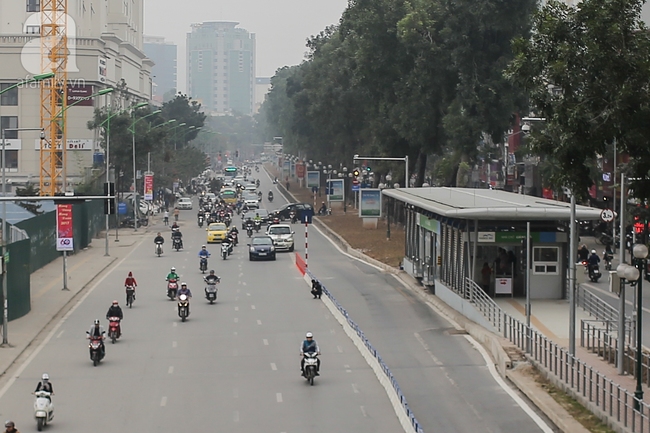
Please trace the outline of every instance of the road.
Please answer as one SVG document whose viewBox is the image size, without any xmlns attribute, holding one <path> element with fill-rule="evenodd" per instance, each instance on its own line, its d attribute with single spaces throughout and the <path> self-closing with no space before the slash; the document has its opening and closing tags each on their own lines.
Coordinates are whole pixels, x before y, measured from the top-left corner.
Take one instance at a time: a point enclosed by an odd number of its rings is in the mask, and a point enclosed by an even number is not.
<svg viewBox="0 0 650 433">
<path fill-rule="evenodd" d="M 0 414 L 15 421 L 22 432 L 35 431 L 31 392 L 43 372 L 49 373 L 55 388 L 56 418 L 48 430 L 72 433 L 131 431 L 178 431 L 182 430 L 244 432 L 394 432 L 402 430 L 386 394 L 375 375 L 324 304 L 312 298 L 289 253 L 279 254 L 276 262 L 248 262 L 244 232 L 241 243 L 227 262 L 218 258 L 219 245 L 208 246 L 213 255 L 209 265 L 222 277 L 217 305 L 208 305 L 204 299 L 197 255 L 206 233 L 195 225 L 195 211 L 180 212 L 186 250 L 172 253 L 168 240 L 163 257 L 153 256 L 153 241 L 135 246 L 131 255 L 117 265 L 84 296 L 21 367 L 1 383 Z M 310 235 L 310 266 L 359 324 L 393 372 L 425 432 L 546 432 L 532 420 L 527 406 L 518 402 L 497 382 L 486 366 L 486 361 L 465 336 L 451 332 L 452 325 L 398 285 L 394 278 L 342 255 L 314 229 Z M 103 320 L 113 298 L 123 303 L 123 279 L 132 270 L 139 284 L 134 309 L 125 309 L 124 336 L 116 345 L 107 344 L 107 358 L 97 367 L 91 366 L 84 334 L 96 317 Z M 312 388 L 299 376 L 299 345 L 306 331 L 313 331 L 323 353 L 322 373 Z M 164 276 L 174 265 L 194 293 L 189 321 L 180 323 L 174 303 L 166 299 Z M 303 234 L 296 224 L 297 252 L 303 252 Z M 264 193 L 272 188 L 269 178 L 261 175 Z M 284 203 L 278 193 L 271 209 Z"/>
</svg>

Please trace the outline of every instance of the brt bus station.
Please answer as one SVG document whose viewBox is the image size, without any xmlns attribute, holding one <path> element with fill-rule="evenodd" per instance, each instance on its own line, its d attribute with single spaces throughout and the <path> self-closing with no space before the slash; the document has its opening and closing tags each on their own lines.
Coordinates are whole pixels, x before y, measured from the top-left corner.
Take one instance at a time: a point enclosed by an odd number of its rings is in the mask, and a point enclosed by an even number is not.
<svg viewBox="0 0 650 433">
<path fill-rule="evenodd" d="M 457 304 L 458 300 L 451 292 L 464 298 L 470 284 L 475 283 L 491 297 L 504 296 L 522 297 L 526 295 L 525 242 L 528 222 L 530 223 L 531 245 L 530 299 L 562 299 L 566 297 L 568 286 L 570 203 L 496 190 L 440 187 L 432 188 L 411 188 L 383 189 L 382 196 L 389 220 L 403 222 L 406 235 L 403 265 L 404 270 L 445 300 Z M 602 209 L 577 205 L 576 220 L 599 220 Z"/>
</svg>

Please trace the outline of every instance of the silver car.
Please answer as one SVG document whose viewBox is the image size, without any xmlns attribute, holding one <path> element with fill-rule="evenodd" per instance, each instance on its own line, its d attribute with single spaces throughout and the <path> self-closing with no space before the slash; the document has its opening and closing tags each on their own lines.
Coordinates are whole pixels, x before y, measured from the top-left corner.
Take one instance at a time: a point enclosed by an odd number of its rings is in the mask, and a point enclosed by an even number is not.
<svg viewBox="0 0 650 433">
<path fill-rule="evenodd" d="M 286 224 L 274 224 L 268 227 L 266 234 L 270 236 L 277 251 L 283 250 L 291 252 L 294 251 L 294 239 L 293 237 L 294 233 L 290 225 Z"/>
</svg>

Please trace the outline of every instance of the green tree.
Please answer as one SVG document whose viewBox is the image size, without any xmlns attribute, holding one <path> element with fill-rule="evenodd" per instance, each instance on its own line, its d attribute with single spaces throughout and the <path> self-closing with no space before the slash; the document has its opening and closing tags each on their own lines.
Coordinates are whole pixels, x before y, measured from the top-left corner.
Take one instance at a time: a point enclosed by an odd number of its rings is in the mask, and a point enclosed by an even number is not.
<svg viewBox="0 0 650 433">
<path fill-rule="evenodd" d="M 22 197 L 26 197 L 39 196 L 40 192 L 39 188 L 35 186 L 35 184 L 28 183 L 24 188 L 16 188 L 16 196 Z M 44 213 L 41 209 L 42 205 L 38 202 L 28 201 L 18 201 L 15 203 L 33 214 L 38 215 Z"/>
</svg>

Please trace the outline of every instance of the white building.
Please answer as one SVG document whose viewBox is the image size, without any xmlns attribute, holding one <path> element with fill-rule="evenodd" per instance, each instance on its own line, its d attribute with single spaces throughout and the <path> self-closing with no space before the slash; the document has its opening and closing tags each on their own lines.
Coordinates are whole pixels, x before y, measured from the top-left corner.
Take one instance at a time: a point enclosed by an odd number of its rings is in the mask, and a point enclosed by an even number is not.
<svg viewBox="0 0 650 433">
<path fill-rule="evenodd" d="M 66 167 L 68 186 L 80 183 L 87 169 L 93 165 L 93 154 L 103 152 L 98 145 L 95 132 L 87 129 L 87 122 L 93 118 L 94 109 L 111 104 L 115 107 L 151 100 L 151 62 L 143 52 L 143 0 L 68 0 L 67 22 L 68 50 L 67 68 L 68 72 L 68 103 L 121 83 L 124 91 L 96 98 L 72 107 L 66 112 L 67 158 Z M 0 84 L 0 91 L 41 71 L 41 0 L 0 1 Z M 40 175 L 40 143 L 38 131 L 7 132 L 6 157 L 7 176 L 13 186 L 31 182 L 37 183 Z M 40 87 L 35 83 L 4 93 L 0 100 L 0 128 L 40 128 Z"/>
</svg>

